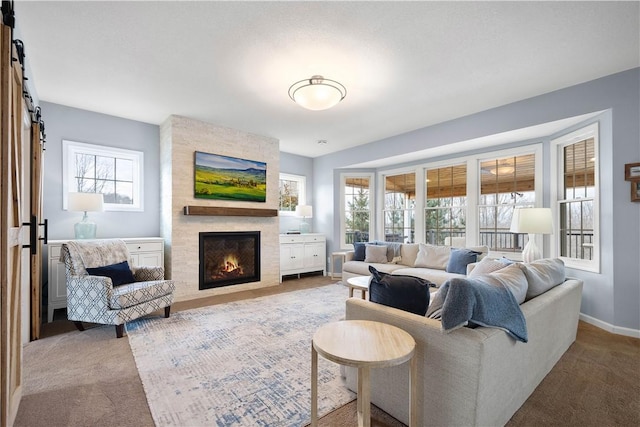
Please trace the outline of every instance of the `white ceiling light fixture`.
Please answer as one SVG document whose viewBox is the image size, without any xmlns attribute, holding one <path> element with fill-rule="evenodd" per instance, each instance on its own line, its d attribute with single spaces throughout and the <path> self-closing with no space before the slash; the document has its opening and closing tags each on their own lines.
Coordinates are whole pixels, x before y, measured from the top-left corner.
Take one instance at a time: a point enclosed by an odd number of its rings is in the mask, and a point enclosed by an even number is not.
<svg viewBox="0 0 640 427">
<path fill-rule="evenodd" d="M 315 75 L 310 78 L 302 80 L 295 83 L 290 87 L 288 92 L 291 99 L 301 106 L 307 109 L 317 111 L 328 109 L 336 105 L 345 98 L 347 92 L 345 86 L 338 82 L 333 80 L 327 79 L 320 75 Z"/>
</svg>

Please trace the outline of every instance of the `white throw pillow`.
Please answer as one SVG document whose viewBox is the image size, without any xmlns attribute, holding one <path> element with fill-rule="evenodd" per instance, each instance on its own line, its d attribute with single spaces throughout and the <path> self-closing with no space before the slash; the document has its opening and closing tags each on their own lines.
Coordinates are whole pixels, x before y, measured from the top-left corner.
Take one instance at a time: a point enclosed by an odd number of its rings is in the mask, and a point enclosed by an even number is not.
<svg viewBox="0 0 640 427">
<path fill-rule="evenodd" d="M 539 295 L 564 282 L 566 277 L 565 274 L 565 266 L 563 261 L 557 258 L 553 259 L 549 258 L 547 259 L 542 259 L 527 263 L 520 264 L 529 284 L 526 299 L 528 300 Z"/>
<path fill-rule="evenodd" d="M 497 271 L 479 277 L 477 279 L 496 286 L 499 283 L 503 284 L 512 293 L 519 304 L 523 303 L 527 295 L 528 283 L 526 276 L 518 264 L 511 264 Z"/>
<path fill-rule="evenodd" d="M 387 247 L 380 245 L 366 245 L 365 250 L 365 262 L 370 263 L 388 263 L 387 254 Z"/>
<path fill-rule="evenodd" d="M 435 268 L 433 269 L 445 270 L 448 263 L 451 249 L 451 246 L 438 246 L 420 243 L 419 246 L 419 250 L 413 267 Z"/>
<path fill-rule="evenodd" d="M 474 277 L 491 273 L 499 270 L 505 268 L 507 264 L 497 260 L 489 258 L 484 258 L 476 264 L 469 274 L 469 277 Z"/>
</svg>

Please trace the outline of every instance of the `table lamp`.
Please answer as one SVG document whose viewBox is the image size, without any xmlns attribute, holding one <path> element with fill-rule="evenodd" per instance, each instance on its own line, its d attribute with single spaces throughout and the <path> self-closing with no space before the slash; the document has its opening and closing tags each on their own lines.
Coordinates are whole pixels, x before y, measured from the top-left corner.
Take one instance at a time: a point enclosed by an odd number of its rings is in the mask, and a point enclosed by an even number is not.
<svg viewBox="0 0 640 427">
<path fill-rule="evenodd" d="M 96 224 L 88 219 L 87 211 L 98 212 L 104 210 L 103 203 L 103 194 L 99 193 L 88 193 L 72 192 L 68 194 L 68 211 L 83 211 L 84 213 L 81 221 L 75 224 L 74 228 L 76 239 L 94 239 L 96 236 Z"/>
<path fill-rule="evenodd" d="M 531 262 L 542 257 L 542 253 L 535 244 L 535 234 L 553 234 L 552 212 L 550 208 L 516 208 L 514 211 L 510 231 L 516 233 L 527 233 L 529 237 L 528 241 L 523 250 L 522 254 L 524 262 Z"/>
<path fill-rule="evenodd" d="M 312 205 L 298 205 L 295 210 L 296 216 L 304 218 L 300 224 L 299 229 L 300 233 L 309 233 L 311 226 L 306 222 L 306 218 L 312 217 Z"/>
</svg>

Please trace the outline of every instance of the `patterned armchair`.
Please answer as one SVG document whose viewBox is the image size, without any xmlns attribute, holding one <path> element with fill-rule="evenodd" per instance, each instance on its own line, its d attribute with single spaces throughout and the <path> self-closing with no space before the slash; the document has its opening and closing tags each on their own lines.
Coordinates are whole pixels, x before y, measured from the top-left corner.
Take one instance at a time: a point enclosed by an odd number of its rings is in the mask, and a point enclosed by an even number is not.
<svg viewBox="0 0 640 427">
<path fill-rule="evenodd" d="M 163 308 L 165 317 L 169 317 L 175 286 L 173 281 L 164 279 L 164 267 L 133 267 L 128 249 L 124 241 L 115 239 L 103 240 L 71 241 L 63 244 L 60 259 L 65 263 L 67 291 L 67 317 L 74 322 L 79 331 L 85 330 L 81 322 L 115 325 L 117 338 L 123 337 L 125 323 Z M 110 272 L 111 277 L 100 275 L 89 275 L 87 268 L 95 274 L 95 269 L 103 270 L 111 268 L 116 265 L 120 266 L 115 276 Z M 114 287 L 114 283 L 119 281 L 121 273 L 134 280 L 130 283 L 125 283 Z M 123 261 L 127 261 L 131 268 L 127 269 Z"/>
</svg>

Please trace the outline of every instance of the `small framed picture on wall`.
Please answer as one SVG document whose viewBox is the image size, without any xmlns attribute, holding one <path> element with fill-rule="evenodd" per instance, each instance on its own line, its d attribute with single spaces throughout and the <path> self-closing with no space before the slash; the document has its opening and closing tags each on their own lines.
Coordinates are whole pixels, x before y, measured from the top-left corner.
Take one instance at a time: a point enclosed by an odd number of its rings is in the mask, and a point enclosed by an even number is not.
<svg viewBox="0 0 640 427">
<path fill-rule="evenodd" d="M 640 202 L 640 180 L 636 181 L 632 181 L 631 184 L 631 201 L 634 202 Z"/>
<path fill-rule="evenodd" d="M 640 163 L 630 163 L 625 165 L 625 180 L 630 181 L 640 181 Z"/>
</svg>

